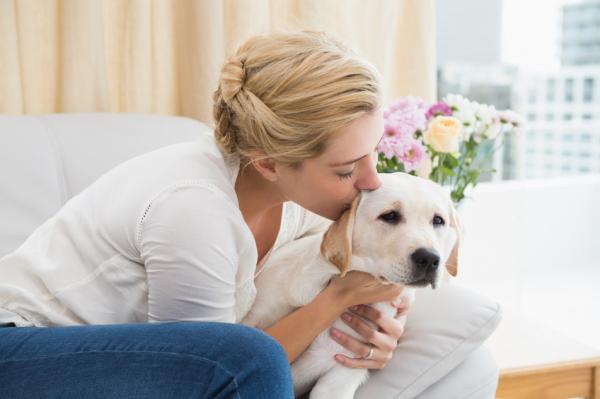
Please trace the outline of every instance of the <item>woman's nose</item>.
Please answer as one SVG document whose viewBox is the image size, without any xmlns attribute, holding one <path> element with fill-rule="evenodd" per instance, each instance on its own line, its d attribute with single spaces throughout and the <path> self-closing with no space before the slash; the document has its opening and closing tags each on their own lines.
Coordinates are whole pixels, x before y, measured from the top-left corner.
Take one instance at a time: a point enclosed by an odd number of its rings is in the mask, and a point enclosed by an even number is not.
<svg viewBox="0 0 600 399">
<path fill-rule="evenodd" d="M 355 187 L 358 190 L 375 190 L 381 186 L 381 181 L 378 175 L 376 168 L 376 164 L 370 163 L 367 167 L 367 169 L 363 172 L 363 176 L 356 180 Z"/>
</svg>

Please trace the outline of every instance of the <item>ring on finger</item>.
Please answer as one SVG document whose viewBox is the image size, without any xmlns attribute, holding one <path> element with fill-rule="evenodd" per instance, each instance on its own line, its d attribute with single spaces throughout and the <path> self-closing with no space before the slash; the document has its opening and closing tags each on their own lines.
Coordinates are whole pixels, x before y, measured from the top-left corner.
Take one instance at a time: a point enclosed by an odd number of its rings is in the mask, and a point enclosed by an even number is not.
<svg viewBox="0 0 600 399">
<path fill-rule="evenodd" d="M 368 354 L 364 357 L 363 358 L 364 360 L 368 360 L 372 358 L 374 350 L 373 346 L 370 346 L 370 348 Z"/>
</svg>

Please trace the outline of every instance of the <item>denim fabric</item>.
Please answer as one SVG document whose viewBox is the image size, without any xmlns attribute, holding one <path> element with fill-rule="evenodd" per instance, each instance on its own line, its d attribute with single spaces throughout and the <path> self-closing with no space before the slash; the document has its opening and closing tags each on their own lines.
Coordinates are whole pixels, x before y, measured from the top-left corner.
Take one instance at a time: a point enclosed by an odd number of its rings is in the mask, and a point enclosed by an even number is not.
<svg viewBox="0 0 600 399">
<path fill-rule="evenodd" d="M 294 398 L 290 368 L 284 350 L 276 340 L 259 330 L 242 325 L 212 322 L 176 322 L 156 324 L 151 323 L 37 328 L 33 327 L 0 327 L 0 398 L 50 398 L 220 398 L 275 398 L 279 399 Z"/>
</svg>

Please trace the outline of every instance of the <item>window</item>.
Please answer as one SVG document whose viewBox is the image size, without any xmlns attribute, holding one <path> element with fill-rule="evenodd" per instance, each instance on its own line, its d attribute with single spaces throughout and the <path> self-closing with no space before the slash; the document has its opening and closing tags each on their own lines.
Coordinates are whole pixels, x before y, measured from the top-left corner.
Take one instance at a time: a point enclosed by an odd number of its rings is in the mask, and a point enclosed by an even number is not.
<svg viewBox="0 0 600 399">
<path fill-rule="evenodd" d="M 573 115 L 570 113 L 567 113 L 563 114 L 563 120 L 568 121 L 569 121 L 573 119 Z"/>
<path fill-rule="evenodd" d="M 590 143 L 591 141 L 591 135 L 588 133 L 582 133 L 580 136 L 580 141 L 583 143 Z"/>
<path fill-rule="evenodd" d="M 530 88 L 529 93 L 528 99 L 530 103 L 535 103 L 537 99 L 537 94 L 535 88 Z"/>
<path fill-rule="evenodd" d="M 565 102 L 571 103 L 573 100 L 574 82 L 573 78 L 569 78 L 565 80 L 565 85 L 564 98 Z"/>
<path fill-rule="evenodd" d="M 593 101 L 594 84 L 594 79 L 590 77 L 588 77 L 584 79 L 583 95 L 583 101 L 587 103 L 589 103 Z"/>
<path fill-rule="evenodd" d="M 591 120 L 592 118 L 592 114 L 588 113 L 584 113 L 582 116 L 583 119 L 586 120 Z"/>
<path fill-rule="evenodd" d="M 545 116 L 546 121 L 553 121 L 554 119 L 554 114 L 552 113 L 547 113 Z"/>
<path fill-rule="evenodd" d="M 553 102 L 555 98 L 555 80 L 553 79 L 548 79 L 546 83 L 546 100 L 549 102 Z"/>
</svg>

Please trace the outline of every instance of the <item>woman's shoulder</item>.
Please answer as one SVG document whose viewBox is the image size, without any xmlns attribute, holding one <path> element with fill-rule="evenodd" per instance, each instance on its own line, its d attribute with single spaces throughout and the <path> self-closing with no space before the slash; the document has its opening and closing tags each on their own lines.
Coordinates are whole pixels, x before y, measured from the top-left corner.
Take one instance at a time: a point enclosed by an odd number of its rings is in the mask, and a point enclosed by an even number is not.
<svg viewBox="0 0 600 399">
<path fill-rule="evenodd" d="M 130 159 L 113 168 L 98 179 L 86 189 L 88 195 L 96 199 L 110 198 L 110 203 L 118 204 L 121 208 L 125 204 L 143 204 L 151 202 L 157 198 L 179 190 L 184 190 L 188 187 L 204 188 L 216 195 L 224 196 L 228 203 L 237 204 L 237 198 L 234 187 L 235 178 L 237 172 L 234 164 L 220 153 L 212 137 L 203 134 L 196 140 L 169 145 Z M 190 190 L 192 195 L 198 195 L 201 190 Z"/>
<path fill-rule="evenodd" d="M 233 156 L 228 156 L 221 153 L 216 144 L 213 136 L 207 133 L 203 133 L 195 140 L 169 145 L 131 159 L 124 165 L 124 169 L 129 169 L 142 175 L 152 174 L 152 180 L 159 184 L 171 181 L 175 178 L 211 180 L 218 185 L 233 186 L 234 180 L 239 164 Z"/>
<path fill-rule="evenodd" d="M 190 237 L 204 242 L 213 241 L 220 242 L 224 240 L 232 241 L 238 249 L 247 246 L 247 242 L 253 242 L 252 234 L 248 229 L 237 204 L 225 193 L 218 187 L 206 181 L 198 180 L 182 180 L 166 187 L 149 200 L 138 221 L 137 240 L 140 245 L 144 235 L 148 231 L 160 229 L 168 235 L 181 241 Z"/>
</svg>

